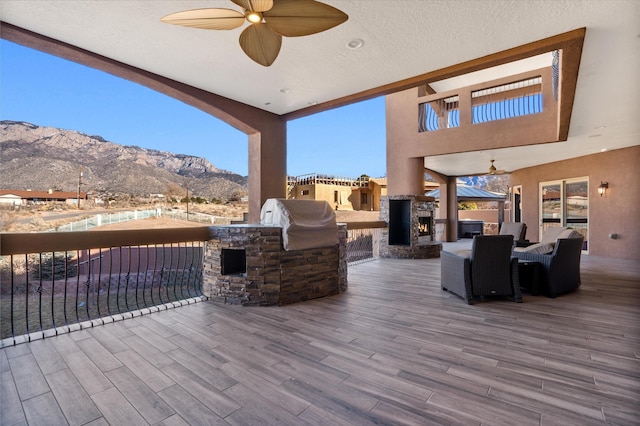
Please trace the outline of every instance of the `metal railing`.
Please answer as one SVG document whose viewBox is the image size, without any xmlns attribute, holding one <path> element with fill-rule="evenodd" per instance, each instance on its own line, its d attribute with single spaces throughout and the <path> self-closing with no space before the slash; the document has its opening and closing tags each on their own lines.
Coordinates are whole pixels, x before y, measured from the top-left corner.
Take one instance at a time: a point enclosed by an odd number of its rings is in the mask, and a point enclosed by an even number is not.
<svg viewBox="0 0 640 426">
<path fill-rule="evenodd" d="M 3 347 L 122 319 L 129 318 L 202 300 L 202 280 L 204 245 L 208 237 L 208 227 L 177 229 L 18 234 L 0 234 L 0 329 Z"/>
<path fill-rule="evenodd" d="M 49 230 L 49 232 L 71 232 L 86 231 L 93 228 L 105 225 L 109 225 L 134 220 L 147 219 L 151 217 L 156 217 L 160 215 L 159 209 L 151 209 L 147 210 L 124 211 L 107 214 L 99 214 L 87 217 L 79 221 L 74 222 L 59 226 L 53 229 Z"/>
<path fill-rule="evenodd" d="M 459 95 L 447 97 L 435 100 L 431 102 L 423 103 L 419 105 L 419 132 L 433 131 L 445 128 L 452 128 L 461 126 L 460 125 Z"/>
<path fill-rule="evenodd" d="M 223 224 L 230 224 L 234 221 L 241 221 L 243 218 L 233 218 L 218 216 L 195 212 L 186 212 L 181 210 L 165 209 L 154 209 L 116 212 L 111 214 L 99 214 L 87 217 L 81 220 L 63 225 L 57 227 L 49 230 L 49 232 L 69 232 L 86 231 L 96 227 L 129 221 L 147 219 L 153 217 L 167 217 L 176 220 L 183 220 L 206 224 L 218 225 Z"/>
<path fill-rule="evenodd" d="M 287 181 L 289 186 L 302 185 L 325 184 L 332 185 L 356 187 L 367 187 L 369 184 L 369 176 L 362 176 L 358 178 L 353 178 L 319 174 L 315 173 L 296 176 L 288 176 Z"/>
<path fill-rule="evenodd" d="M 379 252 L 381 233 L 381 229 L 386 227 L 385 221 L 376 221 L 374 222 L 353 222 L 347 223 L 347 263 L 350 265 L 361 263 L 379 258 Z"/>
<path fill-rule="evenodd" d="M 542 92 L 542 77 L 536 77 L 507 84 L 471 92 L 473 107 L 473 124 L 506 119 L 522 116 L 540 113 L 543 109 Z"/>
<path fill-rule="evenodd" d="M 230 224 L 234 221 L 241 221 L 243 218 L 233 218 L 218 216 L 195 212 L 188 212 L 181 210 L 162 209 L 162 216 L 171 218 L 175 220 L 179 220 L 190 221 L 204 224 L 219 225 L 226 225 Z"/>
<path fill-rule="evenodd" d="M 456 89 L 458 91 L 424 96 L 419 98 L 418 105 L 418 132 L 432 132 L 437 130 L 458 128 L 463 126 L 538 114 L 543 112 L 543 79 L 541 75 L 532 75 L 528 72 L 526 77 L 521 75 L 513 81 L 507 83 L 493 84 L 491 82 L 471 87 Z M 464 115 L 468 116 L 466 120 L 462 119 Z"/>
</svg>

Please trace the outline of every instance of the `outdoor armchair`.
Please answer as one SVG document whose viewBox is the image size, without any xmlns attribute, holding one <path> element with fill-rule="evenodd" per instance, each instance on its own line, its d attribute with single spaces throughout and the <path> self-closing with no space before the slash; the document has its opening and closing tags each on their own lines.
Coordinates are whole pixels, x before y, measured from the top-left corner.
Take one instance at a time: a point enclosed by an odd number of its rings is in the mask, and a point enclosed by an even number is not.
<svg viewBox="0 0 640 426">
<path fill-rule="evenodd" d="M 488 296 L 510 296 L 517 302 L 522 302 L 522 298 L 518 278 L 518 259 L 510 257 L 514 239 L 512 235 L 474 236 L 471 251 L 451 252 L 441 251 L 441 288 L 462 297 L 469 305 Z"/>
<path fill-rule="evenodd" d="M 581 283 L 580 276 L 580 265 L 581 255 L 584 237 L 578 233 L 574 231 L 569 238 L 560 238 L 555 241 L 552 252 L 544 254 L 533 252 L 526 252 L 514 250 L 513 255 L 522 260 L 537 262 L 540 264 L 539 272 L 541 283 L 540 287 L 545 294 L 549 297 L 556 297 L 557 295 L 569 292 L 579 287 Z"/>
<path fill-rule="evenodd" d="M 503 222 L 500 228 L 499 235 L 512 235 L 514 238 L 514 244 L 518 245 L 520 243 L 525 242 L 526 232 L 526 224 L 519 222 Z"/>
</svg>

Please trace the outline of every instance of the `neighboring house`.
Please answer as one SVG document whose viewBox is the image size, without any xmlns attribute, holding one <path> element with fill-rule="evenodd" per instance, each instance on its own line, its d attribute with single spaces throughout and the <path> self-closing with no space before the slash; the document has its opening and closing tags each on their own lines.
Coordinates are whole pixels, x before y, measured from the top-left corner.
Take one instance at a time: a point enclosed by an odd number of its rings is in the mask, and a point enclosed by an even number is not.
<svg viewBox="0 0 640 426">
<path fill-rule="evenodd" d="M 288 177 L 287 199 L 325 200 L 336 210 L 357 210 L 378 211 L 380 206 L 380 197 L 386 195 L 386 178 L 371 178 L 365 175 L 358 178 L 349 178 L 318 174 L 310 174 L 293 177 Z"/>
<path fill-rule="evenodd" d="M 309 174 L 298 176 L 288 176 L 287 199 L 296 199 L 321 200 L 327 201 L 335 210 L 380 211 L 380 199 L 387 194 L 387 177 L 373 178 L 363 175 L 357 178 L 349 178 L 318 174 Z M 438 188 L 438 183 L 425 181 L 425 192 Z"/>
<path fill-rule="evenodd" d="M 8 193 L 0 195 L 0 205 L 3 206 L 18 206 L 22 204 L 22 200 L 19 196 L 12 193 Z"/>
<path fill-rule="evenodd" d="M 54 190 L 44 191 L 18 190 L 0 190 L 0 205 L 12 205 L 16 206 L 20 205 L 39 204 L 54 202 L 64 202 L 68 204 L 77 204 L 78 200 L 78 195 L 81 200 L 87 200 L 87 192 L 81 192 L 79 194 L 76 192 L 52 191 Z"/>
</svg>

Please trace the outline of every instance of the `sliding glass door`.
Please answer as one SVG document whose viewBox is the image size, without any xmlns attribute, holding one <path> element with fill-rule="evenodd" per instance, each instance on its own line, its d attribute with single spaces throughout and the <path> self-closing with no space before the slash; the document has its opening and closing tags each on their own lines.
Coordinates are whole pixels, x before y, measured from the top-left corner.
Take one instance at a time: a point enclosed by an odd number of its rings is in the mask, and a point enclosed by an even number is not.
<svg viewBox="0 0 640 426">
<path fill-rule="evenodd" d="M 588 249 L 588 210 L 589 204 L 588 193 L 588 178 L 577 178 L 558 181 L 544 182 L 540 184 L 540 235 L 543 235 L 547 228 L 555 226 L 564 226 L 569 227 L 581 233 L 584 237 L 583 251 Z"/>
<path fill-rule="evenodd" d="M 540 187 L 541 200 L 540 205 L 541 206 L 540 219 L 541 226 L 540 235 L 543 235 L 548 227 L 562 226 L 563 213 L 562 202 L 562 182 L 550 182 L 548 183 L 542 183 Z"/>
</svg>

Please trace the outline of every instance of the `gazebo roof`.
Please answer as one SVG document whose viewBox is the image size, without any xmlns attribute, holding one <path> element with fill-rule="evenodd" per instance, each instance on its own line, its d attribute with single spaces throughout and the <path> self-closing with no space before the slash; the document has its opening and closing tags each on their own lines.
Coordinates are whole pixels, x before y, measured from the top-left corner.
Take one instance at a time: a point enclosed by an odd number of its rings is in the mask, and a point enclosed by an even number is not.
<svg viewBox="0 0 640 426">
<path fill-rule="evenodd" d="M 507 198 L 506 194 L 488 191 L 476 188 L 463 184 L 457 184 L 457 199 L 467 201 L 503 201 Z M 425 195 L 439 199 L 439 188 L 426 193 Z"/>
</svg>

